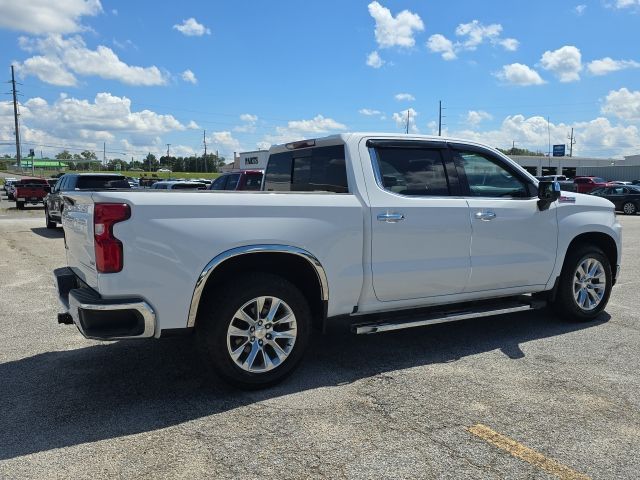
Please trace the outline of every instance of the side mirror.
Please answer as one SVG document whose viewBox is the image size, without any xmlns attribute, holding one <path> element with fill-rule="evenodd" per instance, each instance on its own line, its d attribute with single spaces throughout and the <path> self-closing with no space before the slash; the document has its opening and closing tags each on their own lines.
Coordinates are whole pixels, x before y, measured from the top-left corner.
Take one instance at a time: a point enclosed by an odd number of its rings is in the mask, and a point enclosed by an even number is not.
<svg viewBox="0 0 640 480">
<path fill-rule="evenodd" d="M 541 211 L 548 209 L 551 203 L 555 202 L 559 198 L 561 194 L 561 190 L 559 182 L 549 181 L 540 181 L 538 185 L 538 206 Z"/>
</svg>

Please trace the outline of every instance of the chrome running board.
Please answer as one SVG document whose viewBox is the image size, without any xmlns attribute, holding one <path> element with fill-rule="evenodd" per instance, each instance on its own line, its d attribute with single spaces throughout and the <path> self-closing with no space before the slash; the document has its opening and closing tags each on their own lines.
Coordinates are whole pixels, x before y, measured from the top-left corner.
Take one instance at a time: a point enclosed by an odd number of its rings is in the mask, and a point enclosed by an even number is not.
<svg viewBox="0 0 640 480">
<path fill-rule="evenodd" d="M 498 304 L 494 302 L 489 305 L 477 306 L 471 306 L 465 309 L 452 310 L 418 314 L 403 318 L 389 319 L 384 321 L 354 324 L 351 327 L 352 332 L 356 334 L 370 334 L 444 323 L 476 318 L 535 310 L 543 307 L 546 302 L 535 301 L 521 302 L 508 301 Z"/>
</svg>

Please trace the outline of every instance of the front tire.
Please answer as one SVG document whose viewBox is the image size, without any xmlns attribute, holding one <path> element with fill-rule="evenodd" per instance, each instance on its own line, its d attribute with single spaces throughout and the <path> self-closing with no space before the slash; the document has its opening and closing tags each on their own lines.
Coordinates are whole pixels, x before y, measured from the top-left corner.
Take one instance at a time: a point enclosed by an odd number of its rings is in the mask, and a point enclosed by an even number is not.
<svg viewBox="0 0 640 480">
<path fill-rule="evenodd" d="M 612 269 L 608 259 L 601 249 L 592 245 L 581 245 L 566 256 L 559 282 L 557 294 L 552 306 L 557 313 L 566 318 L 577 321 L 589 321 L 594 319 L 605 309 L 611 293 L 612 285 Z"/>
<path fill-rule="evenodd" d="M 209 292 L 200 304 L 196 333 L 205 361 L 219 377 L 240 388 L 253 389 L 268 387 L 281 381 L 297 367 L 307 347 L 311 331 L 311 311 L 305 298 L 298 288 L 282 277 L 264 273 L 252 273 L 237 278 L 232 282 L 214 292 Z"/>
<path fill-rule="evenodd" d="M 45 214 L 46 228 L 49 229 L 54 229 L 57 227 L 57 223 L 55 220 L 51 220 L 49 213 L 47 208 L 45 206 Z"/>
<path fill-rule="evenodd" d="M 622 206 L 622 211 L 627 215 L 635 215 L 637 212 L 637 207 L 635 203 L 631 202 L 627 202 Z"/>
</svg>

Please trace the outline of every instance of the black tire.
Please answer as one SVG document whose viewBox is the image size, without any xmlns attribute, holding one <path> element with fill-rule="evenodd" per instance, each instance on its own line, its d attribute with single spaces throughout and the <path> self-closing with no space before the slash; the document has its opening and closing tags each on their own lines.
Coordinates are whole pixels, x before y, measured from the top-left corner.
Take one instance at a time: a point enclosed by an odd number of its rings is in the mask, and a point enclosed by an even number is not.
<svg viewBox="0 0 640 480">
<path fill-rule="evenodd" d="M 45 216 L 46 228 L 49 229 L 54 229 L 57 227 L 57 223 L 55 220 L 51 220 L 49 213 L 47 208 L 45 206 Z"/>
<path fill-rule="evenodd" d="M 16 202 L 16 205 L 17 209 L 21 210 L 24 209 L 25 205 L 25 203 L 23 202 Z"/>
<path fill-rule="evenodd" d="M 635 215 L 637 212 L 637 205 L 633 202 L 627 202 L 623 204 L 622 209 L 623 212 L 628 215 Z"/>
<path fill-rule="evenodd" d="M 592 245 L 580 245 L 571 252 L 567 253 L 561 274 L 555 299 L 551 305 L 555 312 L 564 318 L 575 321 L 589 321 L 594 319 L 605 309 L 611 293 L 612 285 L 612 270 L 609 260 L 600 248 Z M 602 265 L 606 282 L 604 294 L 598 305 L 592 309 L 586 309 L 579 305 L 574 296 L 574 281 L 578 268 L 583 262 L 590 258 L 596 260 Z"/>
<path fill-rule="evenodd" d="M 250 390 L 268 387 L 279 382 L 292 373 L 301 360 L 307 347 L 312 329 L 312 316 L 307 300 L 298 288 L 284 278 L 275 275 L 259 272 L 244 274 L 214 292 L 205 292 L 206 297 L 201 300 L 196 326 L 196 335 L 204 361 L 217 376 L 237 387 Z M 282 363 L 271 370 L 258 373 L 247 371 L 241 368 L 231 356 L 228 346 L 227 331 L 237 312 L 242 306 L 256 298 L 273 296 L 284 301 L 292 311 L 296 322 L 296 339 L 290 352 Z M 248 343 L 245 348 L 250 347 Z"/>
</svg>

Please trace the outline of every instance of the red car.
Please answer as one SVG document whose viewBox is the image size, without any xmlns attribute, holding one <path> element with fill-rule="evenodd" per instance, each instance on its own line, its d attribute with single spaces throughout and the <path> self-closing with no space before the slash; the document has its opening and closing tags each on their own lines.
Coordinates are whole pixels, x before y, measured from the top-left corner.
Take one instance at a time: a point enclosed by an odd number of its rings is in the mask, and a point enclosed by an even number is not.
<svg viewBox="0 0 640 480">
<path fill-rule="evenodd" d="M 223 174 L 214 181 L 209 188 L 211 190 L 260 190 L 262 182 L 263 172 L 256 170 L 245 170 L 243 171 L 231 172 Z"/>
<path fill-rule="evenodd" d="M 574 177 L 575 191 L 579 193 L 590 193 L 593 189 L 604 187 L 609 184 L 603 179 L 599 177 L 591 176 Z"/>
<path fill-rule="evenodd" d="M 46 179 L 38 178 L 24 178 L 15 183 L 14 197 L 16 202 L 16 207 L 19 209 L 23 209 L 26 204 L 44 204 L 44 198 L 50 191 L 50 187 L 48 182 Z"/>
</svg>

